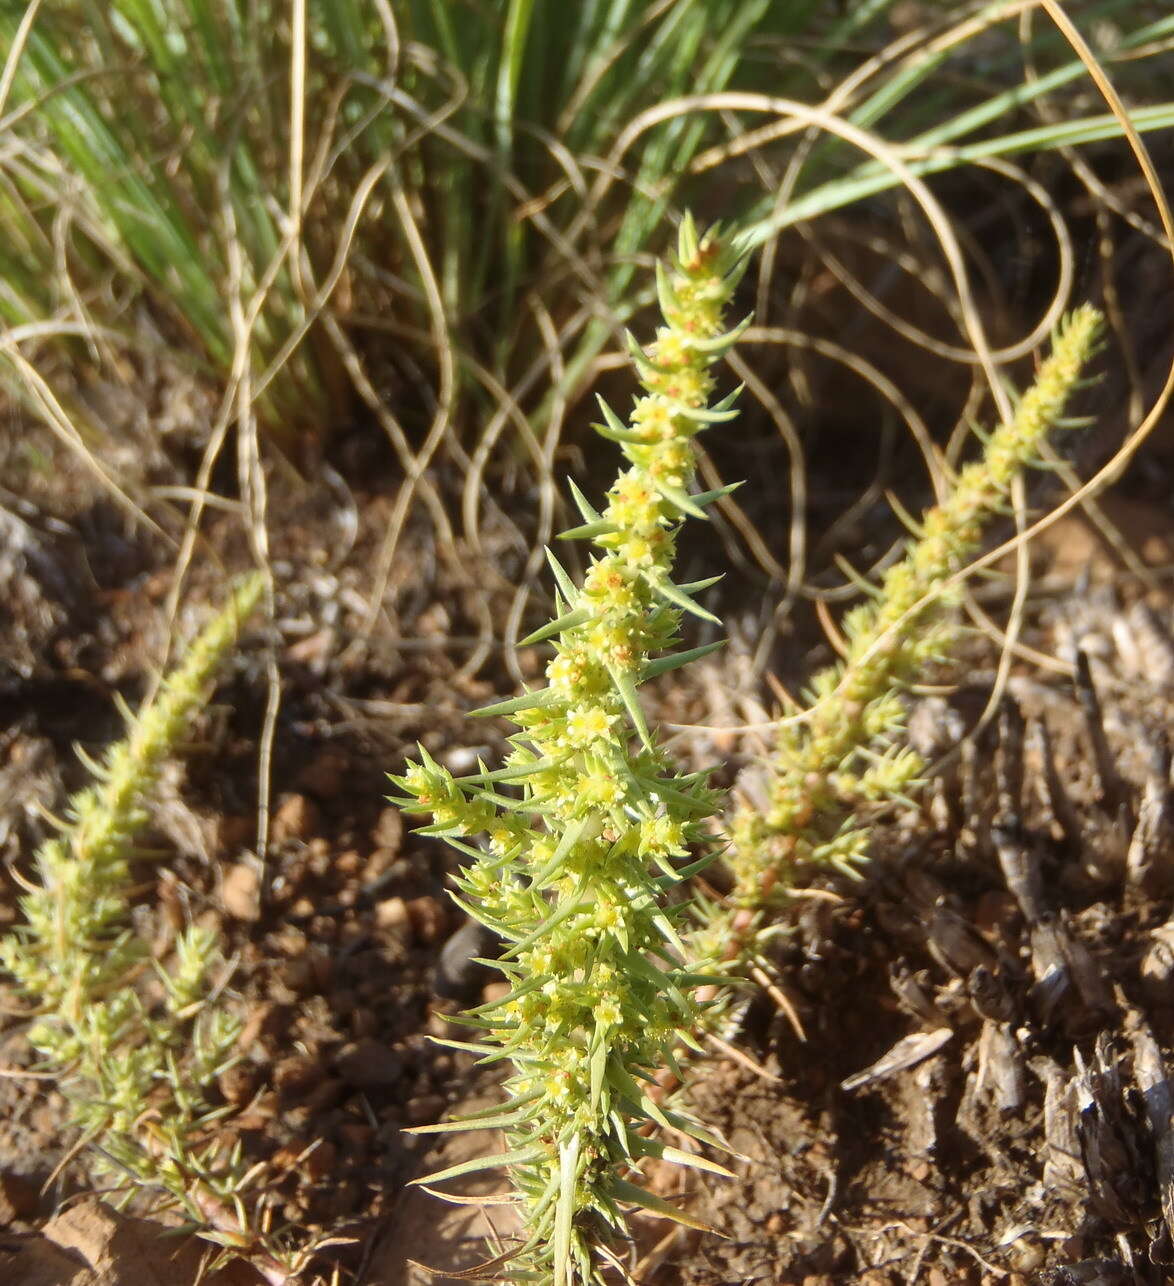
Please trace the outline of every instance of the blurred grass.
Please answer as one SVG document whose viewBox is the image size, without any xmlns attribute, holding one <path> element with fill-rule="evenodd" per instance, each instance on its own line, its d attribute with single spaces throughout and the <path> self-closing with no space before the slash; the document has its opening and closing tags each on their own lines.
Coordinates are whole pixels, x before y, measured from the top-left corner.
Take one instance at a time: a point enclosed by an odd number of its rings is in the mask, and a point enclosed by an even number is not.
<svg viewBox="0 0 1174 1286">
<path fill-rule="evenodd" d="M 539 0 L 295 1 L 289 5 L 239 0 L 64 0 L 27 5 L 1 0 L 0 316 L 22 344 L 56 342 L 68 368 L 102 367 L 114 338 L 131 350 L 145 341 L 132 304 L 146 300 L 167 341 L 220 389 L 247 374 L 261 420 L 275 434 L 319 434 L 345 418 L 356 391 L 355 360 L 391 333 L 399 362 L 442 384 L 443 420 L 471 441 L 488 415 L 530 419 L 538 437 L 588 382 L 595 361 L 643 299 L 632 291 L 641 257 L 659 248 L 677 204 L 749 222 L 755 241 L 899 185 L 899 174 L 839 136 L 811 134 L 777 107 L 782 128 L 756 152 L 739 148 L 739 135 L 762 126 L 761 113 L 705 99 L 732 89 L 817 105 L 895 145 L 914 174 L 936 173 L 1008 154 L 1115 137 L 1119 124 L 1096 110 L 1082 66 L 1046 20 L 1023 26 L 1023 4 L 920 5 L 921 31 L 895 26 L 893 0 L 843 7 L 814 0 L 586 0 L 568 9 Z M 1158 6 L 1104 0 L 1069 6 L 1124 84 L 1151 93 L 1174 23 Z M 1174 125 L 1174 103 L 1138 101 L 1136 127 L 1153 131 Z M 763 187 L 761 160 L 789 168 L 786 203 Z M 1033 106 L 1045 100 L 1066 109 L 1041 125 Z"/>
</svg>

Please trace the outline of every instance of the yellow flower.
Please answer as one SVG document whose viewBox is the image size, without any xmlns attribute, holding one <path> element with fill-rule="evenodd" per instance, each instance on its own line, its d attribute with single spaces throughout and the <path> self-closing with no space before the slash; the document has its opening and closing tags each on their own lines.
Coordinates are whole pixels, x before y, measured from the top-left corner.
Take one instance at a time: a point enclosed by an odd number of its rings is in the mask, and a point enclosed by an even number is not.
<svg viewBox="0 0 1174 1286">
<path fill-rule="evenodd" d="M 569 714 L 567 720 L 567 733 L 570 740 L 575 746 L 588 746 L 591 742 L 607 737 L 615 717 L 598 706 L 576 707 Z"/>
<path fill-rule="evenodd" d="M 608 996 L 601 999 L 594 1008 L 593 1014 L 598 1024 L 606 1026 L 618 1026 L 622 1020 L 622 1011 L 614 999 Z"/>
<path fill-rule="evenodd" d="M 582 776 L 579 786 L 580 797 L 586 804 L 607 807 L 623 802 L 624 790 L 614 777 L 602 770 L 596 770 Z"/>
<path fill-rule="evenodd" d="M 640 824 L 639 852 L 641 856 L 667 856 L 681 851 L 684 846 L 684 832 L 681 823 L 666 816 L 644 819 Z"/>
</svg>

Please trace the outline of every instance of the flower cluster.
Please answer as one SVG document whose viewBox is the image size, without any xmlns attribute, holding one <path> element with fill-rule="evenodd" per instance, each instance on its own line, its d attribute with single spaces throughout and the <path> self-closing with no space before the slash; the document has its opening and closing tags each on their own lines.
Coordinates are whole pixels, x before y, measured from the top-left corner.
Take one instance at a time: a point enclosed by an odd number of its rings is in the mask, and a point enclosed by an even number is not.
<svg viewBox="0 0 1174 1286">
<path fill-rule="evenodd" d="M 73 797 L 59 834 L 43 845 L 36 857 L 36 876 L 19 902 L 25 922 L 0 942 L 0 966 L 40 1008 L 28 1038 L 48 1069 L 59 1074 L 77 1127 L 86 1140 L 100 1140 L 102 1160 L 121 1186 L 128 1180 L 165 1192 L 215 1242 L 257 1250 L 244 1226 L 239 1194 L 246 1177 L 242 1160 L 213 1143 L 201 1146 L 207 1125 L 221 1113 L 202 1098 L 205 1087 L 232 1062 L 240 1024 L 224 1010 L 205 1003 L 221 960 L 214 933 L 195 925 L 178 935 L 172 971 L 159 970 L 162 1000 L 148 1005 L 133 981 L 150 954 L 128 924 L 136 836 L 148 818 L 142 801 L 158 781 L 161 768 L 188 730 L 214 676 L 260 596 L 263 581 L 255 574 L 240 582 L 227 605 L 190 645 L 182 663 L 164 679 L 154 700 L 136 716 L 128 715 L 128 733 L 92 768 L 96 781 Z"/>
<path fill-rule="evenodd" d="M 953 601 L 948 585 L 977 551 L 984 527 L 993 515 L 1004 510 L 1015 478 L 1037 461 L 1047 434 L 1063 422 L 1064 409 L 1097 342 L 1101 321 L 1096 309 L 1083 305 L 1062 324 L 1031 388 L 1020 399 L 1013 416 L 988 437 L 982 456 L 961 470 L 946 500 L 926 514 L 903 559 L 887 572 L 872 599 L 847 614 L 842 625 L 847 647 L 844 661 L 817 674 L 809 694 L 811 705 L 807 719 L 782 725 L 766 811 L 743 803 L 730 824 L 737 900 L 743 908 L 761 907 L 772 890 L 785 888 L 787 868 L 799 860 L 825 861 L 846 869 L 864 859 L 867 835 L 854 814 L 860 802 L 898 797 L 913 786 L 924 767 L 916 754 L 898 742 L 905 723 L 902 693 L 912 678 L 946 655 L 958 632 L 942 609 Z"/>
<path fill-rule="evenodd" d="M 506 996 L 469 1013 L 463 1020 L 484 1030 L 481 1041 L 455 1043 L 487 1058 L 512 1060 L 508 1111 L 436 1128 L 502 1127 L 509 1152 L 478 1165 L 508 1166 L 524 1213 L 525 1239 L 510 1262 L 518 1276 L 588 1281 L 597 1273 L 591 1246 L 623 1229 L 622 1206 L 629 1204 L 674 1213 L 621 1175 L 649 1154 L 719 1170 L 713 1162 L 680 1152 L 641 1129 L 652 1121 L 709 1140 L 699 1125 L 657 1104 L 648 1083 L 681 1042 L 691 1044 L 699 1013 L 692 991 L 704 981 L 686 968 L 677 929 L 684 906 L 668 904 L 667 892 L 710 859 L 689 857 L 718 801 L 699 774 L 677 775 L 655 742 L 639 703 L 637 685 L 710 649 L 672 652 L 683 612 L 714 619 L 694 598 L 710 581 L 678 586 L 671 578 L 678 529 L 685 515 L 699 516 L 722 492 L 691 494 L 695 471 L 693 438 L 709 425 L 732 418 L 735 393 L 710 407 L 714 364 L 739 334 L 723 330 L 723 314 L 738 277 L 738 258 L 714 231 L 700 237 L 685 218 L 675 268 L 657 273 L 664 323 L 646 351 L 632 344 L 633 359 L 645 391 L 625 423 L 603 402 L 600 434 L 619 443 L 628 462 L 599 512 L 571 485 L 584 522 L 562 536 L 592 541 L 596 551 L 580 585 L 549 555 L 558 590 L 556 619 L 523 642 L 554 641 L 544 687 L 480 712 L 509 715 L 518 729 L 504 767 L 457 779 L 424 752 L 396 781 L 408 811 L 432 814 L 426 833 L 441 835 L 472 860 L 457 879 L 456 903 L 500 936 L 505 948 L 498 965 L 511 986 Z M 456 1171 L 429 1176 L 437 1183 Z"/>
</svg>

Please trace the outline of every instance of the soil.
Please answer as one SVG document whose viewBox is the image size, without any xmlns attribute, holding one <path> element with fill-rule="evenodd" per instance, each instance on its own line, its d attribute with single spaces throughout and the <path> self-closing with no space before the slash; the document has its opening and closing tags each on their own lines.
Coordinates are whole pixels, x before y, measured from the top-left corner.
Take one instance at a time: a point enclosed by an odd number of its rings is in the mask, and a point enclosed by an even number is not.
<svg viewBox="0 0 1174 1286">
<path fill-rule="evenodd" d="M 1022 638 L 1035 652 L 1016 660 L 990 719 L 979 719 L 999 687 L 997 647 L 976 634 L 963 658 L 964 687 L 914 699 L 913 735 L 936 766 L 917 806 L 876 815 L 874 857 L 861 882 L 802 872 L 778 938 L 772 992 L 751 992 L 686 1091 L 701 1118 L 727 1136 L 738 1158 L 732 1183 L 667 1168 L 648 1180 L 714 1226 L 710 1235 L 639 1221 L 631 1258 L 639 1280 L 664 1286 L 1006 1283 L 1157 1283 L 1170 1278 L 1174 1161 L 1164 1063 L 1174 1056 L 1174 819 L 1166 732 L 1174 709 L 1174 603 L 1159 573 L 1138 579 L 1083 518 L 1072 518 L 1036 549 L 1048 591 L 1028 603 Z M 467 1056 L 429 1043 L 451 1011 L 480 1000 L 493 979 L 470 960 L 483 950 L 444 893 L 452 859 L 438 843 L 411 835 L 384 799 L 386 780 L 418 742 L 457 771 L 501 752 L 501 730 L 464 713 L 517 685 L 497 639 L 535 565 L 506 506 L 484 508 L 478 540 L 444 544 L 424 516 L 406 526 L 376 615 L 368 604 L 399 478 L 368 427 L 354 426 L 301 468 L 332 485 L 309 485 L 289 463 L 271 470 L 271 556 L 279 591 L 275 622 L 252 629 L 152 808 L 152 846 L 167 857 L 143 868 L 133 926 L 163 963 L 186 920 L 214 927 L 236 967 L 225 999 L 244 1019 L 240 1062 L 209 1094 L 234 1109 L 219 1128 L 261 1166 L 257 1185 L 292 1240 L 331 1239 L 307 1275 L 378 1286 L 426 1280 L 419 1262 L 452 1272 L 480 1256 L 486 1217 L 473 1207 L 444 1208 L 406 1182 L 486 1140 L 433 1143 L 402 1132 L 494 1093 Z M 147 535 L 30 425 L 5 443 L 0 605 L 10 618 L 0 640 L 0 843 L 5 861 L 0 928 L 16 923 L 20 878 L 53 813 L 86 777 L 71 747 L 97 754 L 119 731 L 116 698 L 142 699 L 166 650 L 176 519 Z M 93 1182 L 53 1083 L 27 1076 L 26 1002 L 0 984 L 0 1279 L 20 1286 L 194 1280 L 196 1272 L 139 1247 L 126 1262 L 94 1250 L 130 1233 L 91 1198 Z M 698 764 L 721 760 L 729 782 L 756 748 L 721 726 L 761 722 L 769 696 L 748 675 L 762 586 L 747 572 L 723 590 L 736 646 L 656 688 L 653 712 L 662 720 L 717 729 L 677 735 L 680 754 Z M 1137 552 L 1154 565 L 1170 562 L 1174 525 L 1154 479 L 1170 475 L 1158 454 L 1108 501 Z M 208 522 L 176 625 L 181 635 L 221 596 L 226 574 L 249 565 L 239 522 L 226 514 Z M 259 747 L 271 656 L 282 678 L 271 760 L 272 805 L 263 860 L 258 854 Z M 815 631 L 796 625 L 776 666 L 789 682 L 828 657 Z M 183 478 L 182 452 L 160 449 L 138 462 L 142 493 Z M 839 514 L 847 479 L 815 476 L 814 505 Z M 59 1222 L 75 1209 L 89 1211 L 84 1255 Z M 869 531 L 870 558 L 896 535 L 891 524 Z M 522 676 L 539 671 L 533 649 L 516 659 Z M 1042 652 L 1063 662 L 1055 674 L 1032 659 Z M 539 580 L 530 613 L 542 620 Z"/>
</svg>

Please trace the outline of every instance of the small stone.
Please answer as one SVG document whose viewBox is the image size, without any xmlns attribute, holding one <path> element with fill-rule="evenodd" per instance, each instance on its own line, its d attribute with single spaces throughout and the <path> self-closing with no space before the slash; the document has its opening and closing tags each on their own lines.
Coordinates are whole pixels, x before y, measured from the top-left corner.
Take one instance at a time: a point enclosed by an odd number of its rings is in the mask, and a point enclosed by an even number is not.
<svg viewBox="0 0 1174 1286">
<path fill-rule="evenodd" d="M 272 820 L 270 836 L 273 842 L 304 841 L 319 832 L 319 818 L 317 806 L 305 794 L 289 794 L 282 798 Z"/>
<path fill-rule="evenodd" d="M 416 939 L 421 943 L 430 944 L 438 941 L 443 937 L 447 919 L 446 908 L 437 897 L 423 896 L 409 900 L 406 904 Z"/>
<path fill-rule="evenodd" d="M 275 1067 L 273 1073 L 273 1083 L 283 1101 L 290 1102 L 303 1098 L 318 1086 L 324 1078 L 325 1073 L 319 1058 L 308 1054 L 293 1054 L 282 1059 Z"/>
<path fill-rule="evenodd" d="M 29 1219 L 37 1212 L 40 1202 L 39 1186 L 28 1177 L 3 1170 L 0 1174 L 0 1226 L 6 1226 L 17 1220 Z"/>
<path fill-rule="evenodd" d="M 431 1124 L 438 1120 L 445 1110 L 446 1100 L 443 1096 L 435 1094 L 425 1094 L 409 1098 L 404 1107 L 404 1115 L 407 1122 L 411 1125 Z"/>
<path fill-rule="evenodd" d="M 227 1102 L 235 1105 L 247 1102 L 256 1093 L 260 1083 L 260 1074 L 257 1068 L 247 1063 L 236 1063 L 221 1074 L 217 1080 L 218 1089 Z"/>
<path fill-rule="evenodd" d="M 374 848 L 391 850 L 393 855 L 398 852 L 403 840 L 404 828 L 402 814 L 398 808 L 389 807 L 382 810 L 371 836 Z"/>
<path fill-rule="evenodd" d="M 311 1117 L 315 1117 L 337 1105 L 347 1093 L 347 1087 L 339 1077 L 331 1077 L 322 1081 L 305 1099 L 301 1106 Z"/>
<path fill-rule="evenodd" d="M 376 924 L 379 928 L 387 930 L 403 930 L 406 936 L 411 930 L 411 920 L 405 900 L 397 896 L 380 901 L 376 904 L 374 910 Z"/>
<path fill-rule="evenodd" d="M 349 757 L 335 748 L 321 751 L 297 776 L 297 785 L 322 799 L 334 799 L 341 791 L 351 768 Z"/>
<path fill-rule="evenodd" d="M 310 953 L 306 953 L 283 962 L 278 971 L 278 979 L 295 994 L 309 994 L 318 989 L 318 972 L 315 967 L 315 963 Z"/>
<path fill-rule="evenodd" d="M 339 1073 L 348 1084 L 356 1088 L 364 1089 L 390 1086 L 398 1081 L 403 1071 L 403 1061 L 400 1055 L 378 1040 L 368 1036 L 344 1046 L 336 1058 L 335 1064 Z"/>
<path fill-rule="evenodd" d="M 260 917 L 260 893 L 261 885 L 260 874 L 253 864 L 242 862 L 233 865 L 225 872 L 221 884 L 220 899 L 226 913 L 234 919 L 247 922 L 257 922 Z"/>
<path fill-rule="evenodd" d="M 323 1140 L 305 1157 L 304 1164 L 306 1172 L 311 1179 L 316 1181 L 324 1178 L 332 1172 L 337 1162 L 337 1151 L 334 1145 L 328 1140 Z"/>
<path fill-rule="evenodd" d="M 465 922 L 444 944 L 433 975 L 433 989 L 438 996 L 455 999 L 465 1004 L 471 1003 L 494 973 L 489 966 L 478 962 L 478 957 L 493 957 L 500 953 L 500 941 L 494 933 L 473 919 L 467 917 Z"/>
<path fill-rule="evenodd" d="M 371 1126 L 365 1123 L 356 1121 L 346 1121 L 339 1126 L 337 1133 L 344 1151 L 355 1157 L 361 1158 L 365 1157 L 374 1136 L 374 1131 Z"/>
<path fill-rule="evenodd" d="M 358 852 L 352 849 L 339 854 L 334 863 L 335 873 L 347 877 L 352 877 L 358 875 L 364 867 L 364 860 Z"/>
<path fill-rule="evenodd" d="M 481 991 L 481 1003 L 488 1004 L 503 999 L 512 989 L 509 982 L 502 980 L 488 982 Z"/>
<path fill-rule="evenodd" d="M 225 815 L 218 818 L 215 825 L 214 847 L 222 857 L 239 854 L 242 849 L 250 845 L 255 836 L 256 817 L 252 815 Z"/>
<path fill-rule="evenodd" d="M 359 1038 L 374 1036 L 380 1026 L 377 1015 L 370 1008 L 361 1006 L 354 1009 L 350 1016 L 349 1024 L 352 1036 Z"/>
</svg>

